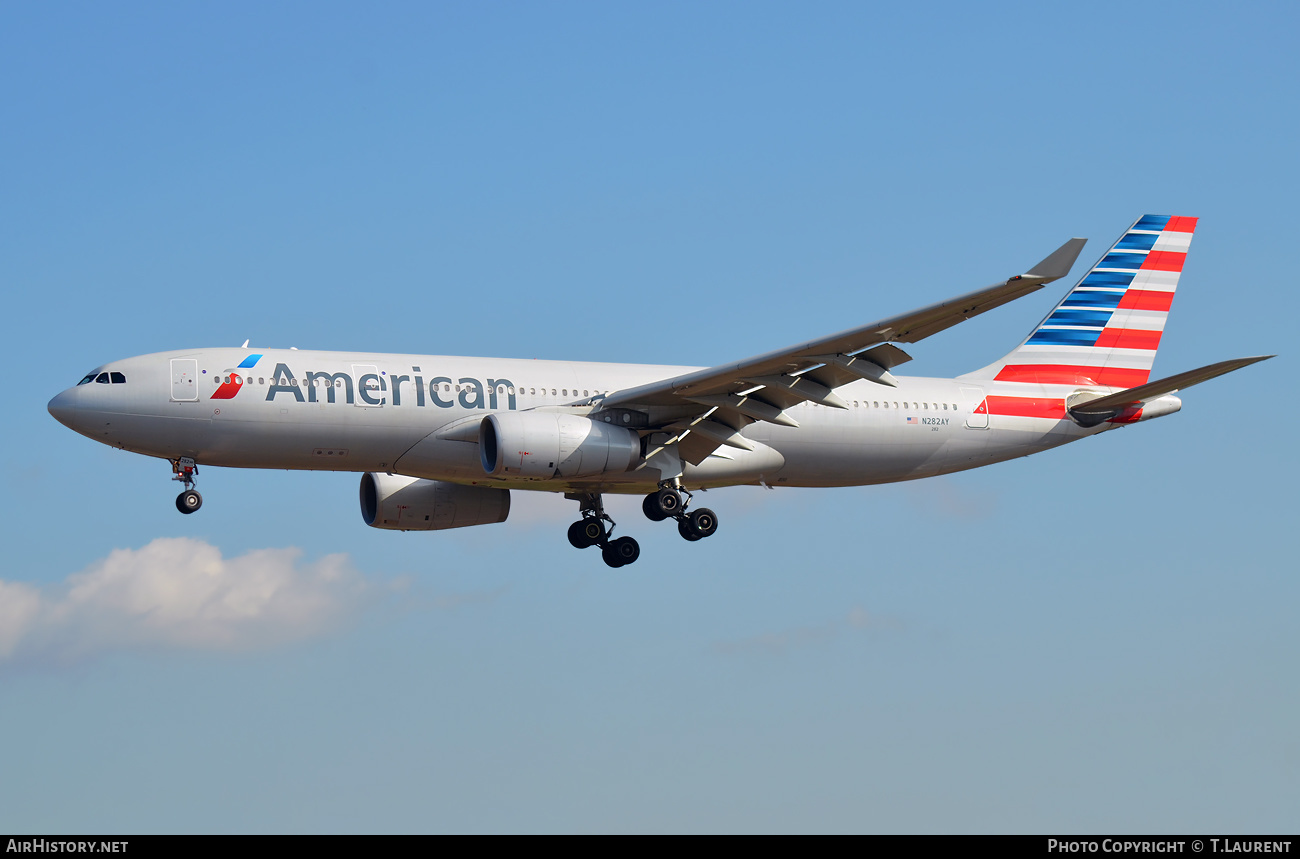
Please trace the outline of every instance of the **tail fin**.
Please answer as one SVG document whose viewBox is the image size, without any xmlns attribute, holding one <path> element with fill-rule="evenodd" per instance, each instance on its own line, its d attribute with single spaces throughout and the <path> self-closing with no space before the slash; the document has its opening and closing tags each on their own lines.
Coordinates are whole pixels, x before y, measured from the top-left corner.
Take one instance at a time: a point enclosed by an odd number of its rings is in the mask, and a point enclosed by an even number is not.
<svg viewBox="0 0 1300 859">
<path fill-rule="evenodd" d="M 1019 347 L 997 362 L 965 377 L 1003 381 L 1131 388 L 1147 383 L 1168 313 L 1198 218 L 1145 215 L 1132 225 Z"/>
</svg>

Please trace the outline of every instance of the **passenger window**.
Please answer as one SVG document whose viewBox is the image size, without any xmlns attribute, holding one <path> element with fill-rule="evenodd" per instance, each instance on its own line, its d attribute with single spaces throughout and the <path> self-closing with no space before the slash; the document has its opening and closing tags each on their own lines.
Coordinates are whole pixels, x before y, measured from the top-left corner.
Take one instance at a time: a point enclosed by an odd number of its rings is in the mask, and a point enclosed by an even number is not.
<svg viewBox="0 0 1300 859">
<path fill-rule="evenodd" d="M 264 377 L 259 377 L 258 380 L 258 384 L 260 385 L 265 384 L 264 379 Z"/>
<path fill-rule="evenodd" d="M 110 378 L 108 372 L 104 372 L 99 374 L 95 380 L 97 383 L 108 384 L 110 383 Z"/>
<path fill-rule="evenodd" d="M 584 389 L 583 394 L 584 397 L 589 396 L 589 392 L 588 391 Z"/>
</svg>

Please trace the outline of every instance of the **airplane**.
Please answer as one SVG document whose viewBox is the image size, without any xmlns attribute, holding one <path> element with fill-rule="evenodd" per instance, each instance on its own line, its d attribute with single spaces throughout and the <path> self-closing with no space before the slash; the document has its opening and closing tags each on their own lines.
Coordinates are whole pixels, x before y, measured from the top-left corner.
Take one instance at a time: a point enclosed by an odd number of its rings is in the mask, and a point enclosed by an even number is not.
<svg viewBox="0 0 1300 859">
<path fill-rule="evenodd" d="M 643 494 L 642 510 L 651 521 L 674 520 L 683 539 L 693 542 L 715 534 L 719 518 L 710 508 L 692 508 L 693 491 L 735 485 L 826 487 L 879 484 L 951 473 L 1016 458 L 1180 410 L 1178 391 L 1274 356 L 1239 357 L 1151 382 L 1150 372 L 1198 218 L 1143 215 L 1124 233 L 1016 349 L 986 367 L 951 379 L 902 377 L 893 371 L 911 358 L 901 348 L 1040 289 L 1068 274 L 1087 240 L 1074 237 L 1025 273 L 945 302 L 750 358 L 709 368 L 439 356 L 239 348 L 189 349 L 130 358 L 98 367 L 47 404 L 53 417 L 76 432 L 114 447 L 168 460 L 183 489 L 175 501 L 179 512 L 192 515 L 203 503 L 195 485 L 199 466 L 360 471 L 360 506 L 364 524 L 381 529 L 429 531 L 505 522 L 512 489 L 558 493 L 579 503 L 580 518 L 567 529 L 574 548 L 598 547 L 611 568 L 636 562 L 641 550 L 632 536 L 613 537 L 615 523 L 604 510 L 604 493 Z"/>
</svg>

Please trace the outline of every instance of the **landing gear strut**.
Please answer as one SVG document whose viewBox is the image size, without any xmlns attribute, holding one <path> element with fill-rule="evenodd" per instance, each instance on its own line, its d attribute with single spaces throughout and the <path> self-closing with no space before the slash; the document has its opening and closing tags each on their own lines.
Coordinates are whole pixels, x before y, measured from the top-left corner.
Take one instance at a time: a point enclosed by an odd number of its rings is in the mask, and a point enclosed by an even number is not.
<svg viewBox="0 0 1300 859">
<path fill-rule="evenodd" d="M 194 487 L 198 469 L 194 460 L 189 457 L 181 457 L 172 461 L 174 475 L 172 480 L 182 482 L 184 489 L 176 498 L 176 506 L 179 512 L 187 515 L 196 512 L 202 505 L 202 496 Z"/>
<path fill-rule="evenodd" d="M 567 499 L 579 501 L 583 518 L 571 524 L 568 530 L 568 541 L 576 548 L 583 549 L 593 546 L 600 546 L 603 559 L 608 566 L 615 568 L 631 564 L 638 559 L 640 552 L 639 544 L 630 536 L 608 539 L 616 524 L 604 511 L 601 495 L 594 493 L 565 495 Z"/>
<path fill-rule="evenodd" d="M 709 536 L 716 532 L 718 523 L 716 515 L 712 510 L 705 508 L 687 512 L 691 493 L 673 486 L 666 484 L 644 498 L 642 506 L 646 516 L 653 521 L 662 521 L 669 518 L 677 519 L 679 532 L 686 541 L 694 542 Z M 682 498 L 683 493 L 687 499 Z"/>
</svg>

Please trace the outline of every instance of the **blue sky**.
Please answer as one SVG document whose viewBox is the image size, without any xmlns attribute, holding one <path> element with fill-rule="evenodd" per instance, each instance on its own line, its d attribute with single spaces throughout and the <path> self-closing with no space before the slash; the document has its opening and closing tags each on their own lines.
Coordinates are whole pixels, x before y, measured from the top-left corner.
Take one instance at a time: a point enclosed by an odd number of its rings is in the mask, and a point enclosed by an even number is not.
<svg viewBox="0 0 1300 859">
<path fill-rule="evenodd" d="M 5 396 L 0 652 L 0 831 L 257 831 L 1293 831 L 1300 785 L 1294 426 L 1291 246 L 1296 233 L 1297 15 L 1291 4 L 1088 5 L 632 4 L 83 4 L 7 5 L 0 13 L 0 279 L 7 297 L 2 336 L 20 363 Z M 519 498 L 508 524 L 439 535 L 368 530 L 358 517 L 355 475 L 204 469 L 202 513 L 179 517 L 166 464 L 96 445 L 56 424 L 44 403 L 100 362 L 192 346 L 239 345 L 713 365 L 967 292 L 1023 270 L 1071 236 L 1089 236 L 1088 261 L 1145 211 L 1202 218 L 1154 371 L 1160 376 L 1236 356 L 1278 352 L 1278 358 L 1186 392 L 1182 413 L 1028 459 L 914 484 L 859 489 L 709 492 L 721 531 L 693 546 L 641 519 L 636 499 L 614 499 L 613 512 L 644 548 L 637 565 L 613 572 L 563 538 L 576 506 L 557 497 Z M 1060 284 L 912 347 L 914 375 L 953 375 L 982 366 L 1011 348 L 1060 297 Z M 247 609 L 232 617 L 211 610 L 213 587 Z"/>
</svg>

